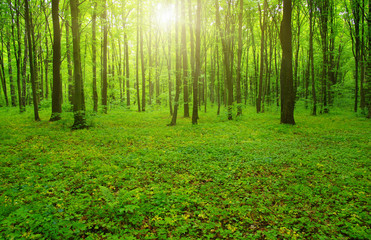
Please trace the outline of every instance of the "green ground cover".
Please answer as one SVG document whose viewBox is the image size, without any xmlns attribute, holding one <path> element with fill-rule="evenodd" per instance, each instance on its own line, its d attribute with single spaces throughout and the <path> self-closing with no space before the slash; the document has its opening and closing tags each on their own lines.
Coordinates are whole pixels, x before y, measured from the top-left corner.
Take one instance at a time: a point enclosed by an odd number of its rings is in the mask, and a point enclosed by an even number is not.
<svg viewBox="0 0 371 240">
<path fill-rule="evenodd" d="M 255 114 L 253 109 L 244 109 L 244 116 L 235 121 L 227 121 L 225 115 L 218 117 L 214 112 L 202 113 L 198 126 L 192 126 L 189 119 L 180 118 L 176 127 L 166 127 L 170 120 L 167 111 L 157 111 L 141 113 L 123 109 L 112 110 L 106 115 L 90 116 L 88 122 L 93 126 L 87 130 L 71 131 L 72 113 L 63 113 L 63 120 L 51 123 L 47 121 L 50 115 L 50 109 L 41 110 L 41 122 L 33 122 L 31 111 L 20 116 L 16 109 L 0 109 L 0 239 L 7 239 L 232 239 L 370 239 L 371 234 L 370 199 L 371 129 L 370 121 L 354 114 L 334 111 L 327 115 L 313 117 L 304 112 L 296 114 L 296 126 L 280 125 L 278 112 Z"/>
</svg>

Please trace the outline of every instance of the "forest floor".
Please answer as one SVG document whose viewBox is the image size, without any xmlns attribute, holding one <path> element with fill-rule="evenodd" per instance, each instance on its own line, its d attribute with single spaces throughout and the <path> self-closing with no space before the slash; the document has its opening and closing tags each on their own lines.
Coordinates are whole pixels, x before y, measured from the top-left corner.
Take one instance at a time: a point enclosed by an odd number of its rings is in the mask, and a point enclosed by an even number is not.
<svg viewBox="0 0 371 240">
<path fill-rule="evenodd" d="M 214 109 L 208 113 L 201 112 L 198 126 L 192 126 L 190 119 L 179 118 L 176 127 L 165 126 L 171 121 L 168 112 L 164 110 L 138 113 L 133 110 L 120 109 L 112 110 L 106 115 L 89 116 L 90 129 L 73 131 L 69 128 L 73 122 L 72 113 L 64 113 L 60 122 L 48 122 L 50 109 L 40 110 L 42 122 L 33 122 L 32 110 L 20 115 L 18 109 L 0 108 L 0 239 L 9 239 L 218 239 L 371 239 L 371 207 L 370 176 L 371 160 L 371 121 L 351 113 L 333 111 L 328 115 L 310 116 L 307 111 L 296 113 L 296 126 L 279 125 L 279 113 L 274 111 L 256 115 L 253 108 L 244 109 L 244 116 L 229 122 L 224 115 L 217 117 Z"/>
</svg>

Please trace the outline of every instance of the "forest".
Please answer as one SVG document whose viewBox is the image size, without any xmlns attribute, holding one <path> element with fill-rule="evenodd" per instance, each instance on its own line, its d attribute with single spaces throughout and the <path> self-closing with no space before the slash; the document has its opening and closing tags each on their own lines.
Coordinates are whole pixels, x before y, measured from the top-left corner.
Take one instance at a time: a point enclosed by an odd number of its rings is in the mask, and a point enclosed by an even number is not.
<svg viewBox="0 0 371 240">
<path fill-rule="evenodd" d="M 7 239 L 369 239 L 371 235 L 370 223 L 371 95 L 371 4 L 364 0 L 71 0 L 1 0 L 0 8 L 0 238 Z"/>
</svg>

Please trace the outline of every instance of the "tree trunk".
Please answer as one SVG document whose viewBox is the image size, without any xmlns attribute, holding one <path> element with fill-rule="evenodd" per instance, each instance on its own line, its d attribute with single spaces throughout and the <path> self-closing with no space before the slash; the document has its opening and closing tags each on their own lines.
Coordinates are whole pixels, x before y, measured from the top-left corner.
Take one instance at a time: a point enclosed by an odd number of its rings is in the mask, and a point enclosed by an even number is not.
<svg viewBox="0 0 371 240">
<path fill-rule="evenodd" d="M 73 105 L 73 80 L 72 67 L 72 63 L 70 47 L 70 39 L 69 41 L 70 35 L 70 27 L 68 19 L 65 19 L 66 35 L 66 49 L 67 61 L 68 79 L 68 100 L 71 105 Z"/>
<path fill-rule="evenodd" d="M 280 38 L 282 50 L 282 58 L 280 78 L 281 80 L 281 123 L 288 124 L 295 124 L 294 116 L 294 112 L 295 94 L 293 87 L 293 80 L 292 57 L 292 40 L 291 23 L 291 19 L 292 5 L 291 0 L 283 0 L 283 18 L 281 24 L 280 34 Z"/>
<path fill-rule="evenodd" d="M 61 60 L 61 38 L 59 20 L 59 0 L 52 0 L 52 8 L 53 30 L 54 37 L 53 46 L 53 81 L 52 104 L 52 112 L 51 117 L 49 121 L 56 121 L 61 119 L 62 107 L 62 83 L 60 74 Z"/>
<path fill-rule="evenodd" d="M 129 60 L 129 48 L 128 39 L 126 31 L 126 19 L 125 17 L 124 28 L 125 32 L 124 33 L 124 37 L 125 55 L 125 64 L 126 82 L 126 91 L 127 105 L 129 108 L 130 104 L 130 77 Z"/>
<path fill-rule="evenodd" d="M 93 111 L 96 112 L 98 111 L 98 103 L 97 84 L 96 61 L 96 43 L 97 45 L 96 36 L 96 15 L 97 3 L 94 1 L 93 7 L 94 6 L 92 18 L 92 61 L 93 69 L 92 67 L 93 75 Z"/>
<path fill-rule="evenodd" d="M 177 0 L 176 5 L 176 16 L 177 20 L 175 26 L 175 32 L 176 62 L 176 92 L 174 102 L 174 109 L 171 122 L 169 125 L 171 126 L 175 126 L 176 125 L 177 115 L 179 103 L 180 88 L 181 82 L 181 58 L 180 54 L 179 35 L 179 26 L 178 22 L 179 18 L 179 4 Z"/>
<path fill-rule="evenodd" d="M 34 120 L 36 121 L 40 121 L 40 119 L 38 111 L 38 95 L 37 91 L 36 74 L 35 64 L 34 57 L 33 52 L 34 54 L 34 44 L 32 40 L 31 42 L 31 36 L 33 32 L 32 16 L 31 15 L 29 11 L 29 9 L 28 0 L 25 0 L 25 22 L 28 41 L 29 57 L 29 61 L 31 76 L 32 94 L 33 98 L 34 114 Z"/>
<path fill-rule="evenodd" d="M 140 32 L 140 26 L 139 22 L 140 12 L 140 0 L 137 0 L 137 39 L 136 58 L 136 84 L 137 100 L 138 112 L 141 112 L 140 93 L 139 86 L 139 50 Z"/>
<path fill-rule="evenodd" d="M 256 108 L 257 112 L 258 113 L 262 112 L 261 103 L 262 105 L 263 84 L 264 66 L 264 60 L 265 40 L 265 34 L 266 22 L 267 2 L 268 1 L 264 0 L 263 18 L 260 16 L 261 39 L 261 43 L 260 60 L 260 72 L 259 79 L 258 96 L 256 104 Z M 260 14 L 261 16 L 262 14 L 260 8 L 260 4 L 258 3 Z"/>
<path fill-rule="evenodd" d="M 192 120 L 192 124 L 197 124 L 198 120 L 198 84 L 200 76 L 201 66 L 200 58 L 201 42 L 201 0 L 197 0 L 197 16 L 195 28 L 196 28 L 196 39 L 195 66 L 195 70 L 193 80 L 193 109 Z"/>
<path fill-rule="evenodd" d="M 143 25 L 143 15 L 141 7 L 140 10 L 140 46 L 141 64 L 142 85 L 142 111 L 145 111 L 146 103 L 146 87 L 145 70 L 146 72 L 145 65 L 146 64 L 145 62 L 143 48 L 143 29 L 142 31 Z"/>
<path fill-rule="evenodd" d="M 312 110 L 312 114 L 314 117 L 317 113 L 317 102 L 315 85 L 315 81 L 314 62 L 313 43 L 313 36 L 314 24 L 313 15 L 314 9 L 313 4 L 313 0 L 308 0 L 309 4 L 309 26 L 310 30 L 309 41 L 309 53 L 310 71 L 311 79 L 312 93 L 313 103 Z"/>
<path fill-rule="evenodd" d="M 225 80 L 227 91 L 228 89 L 228 119 L 231 120 L 233 119 L 232 114 L 233 94 L 233 83 L 230 64 L 231 57 L 230 52 L 230 48 L 229 50 L 230 43 L 229 38 L 227 41 L 227 36 L 225 36 L 221 27 L 220 18 L 219 8 L 219 4 L 217 0 L 215 1 L 216 11 L 216 23 L 222 43 L 222 45 L 224 56 L 224 62 L 225 70 L 226 82 Z M 226 29 L 228 30 L 229 28 L 227 25 Z M 197 49 L 196 52 L 197 54 Z"/>
<path fill-rule="evenodd" d="M 11 104 L 14 108 L 16 105 L 16 96 L 14 83 L 13 79 L 12 64 L 11 53 L 10 42 L 9 40 L 6 44 L 7 49 L 8 61 L 8 68 L 9 82 L 10 86 L 11 100 Z"/>
<path fill-rule="evenodd" d="M 190 116 L 189 113 L 189 105 L 188 100 L 189 102 L 188 75 L 188 64 L 187 47 L 186 26 L 186 20 L 185 11 L 186 7 L 185 4 L 185 0 L 181 0 L 181 12 L 182 26 L 181 39 L 182 51 L 181 49 L 183 60 L 183 83 L 184 113 L 184 117 L 188 118 Z"/>
<path fill-rule="evenodd" d="M 73 48 L 73 58 L 74 74 L 73 72 L 74 80 L 74 94 L 73 101 L 74 105 L 73 109 L 74 113 L 74 121 L 72 129 L 82 129 L 87 127 L 85 116 L 85 109 L 84 98 L 83 83 L 81 65 L 80 42 L 79 16 L 79 10 L 78 8 L 79 4 L 79 0 L 70 0 L 70 4 L 72 21 L 72 26 Z"/>
<path fill-rule="evenodd" d="M 102 19 L 103 23 L 103 64 L 102 69 L 103 67 L 102 86 L 102 101 L 103 113 L 107 114 L 107 89 L 108 85 L 107 80 L 107 71 L 108 59 L 107 48 L 108 42 L 107 38 L 108 34 L 108 29 L 107 10 L 106 1 L 103 2 L 104 6 L 104 7 Z"/>
<path fill-rule="evenodd" d="M 242 77 L 241 70 L 242 60 L 241 62 L 242 56 L 242 47 L 243 49 L 242 40 L 242 35 L 243 15 L 243 0 L 240 0 L 239 3 L 240 3 L 239 7 L 239 13 L 238 20 L 239 18 L 238 37 L 238 54 L 237 59 L 238 57 L 237 70 L 236 88 L 237 108 L 237 116 L 241 115 L 242 113 L 242 108 L 241 89 L 241 81 Z"/>
</svg>

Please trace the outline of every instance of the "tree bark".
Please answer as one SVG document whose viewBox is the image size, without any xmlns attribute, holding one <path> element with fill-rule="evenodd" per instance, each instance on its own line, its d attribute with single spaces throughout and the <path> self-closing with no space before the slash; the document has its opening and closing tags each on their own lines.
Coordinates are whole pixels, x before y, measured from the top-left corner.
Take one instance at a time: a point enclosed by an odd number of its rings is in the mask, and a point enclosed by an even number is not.
<svg viewBox="0 0 371 240">
<path fill-rule="evenodd" d="M 185 0 L 181 0 L 181 9 L 182 29 L 181 35 L 182 41 L 181 39 L 182 51 L 181 49 L 183 60 L 183 88 L 184 108 L 184 117 L 188 118 L 189 116 L 189 105 L 188 100 L 189 102 L 188 75 L 188 64 L 187 47 L 186 26 L 186 20 L 185 11 L 186 7 L 185 4 Z"/>
<path fill-rule="evenodd" d="M 79 18 L 79 10 L 78 8 L 79 4 L 79 0 L 70 0 L 70 4 L 72 21 L 72 26 L 73 48 L 73 63 L 74 69 L 73 73 L 74 81 L 74 94 L 73 101 L 74 105 L 73 109 L 74 115 L 74 121 L 72 129 L 82 129 L 87 127 L 85 116 L 85 112 L 84 95 L 82 74 L 81 67 L 80 41 Z"/>
<path fill-rule="evenodd" d="M 142 109 L 143 113 L 145 111 L 146 103 L 146 87 L 145 70 L 146 72 L 145 65 L 147 63 L 145 63 L 143 47 L 143 15 L 141 7 L 140 10 L 140 46 L 141 64 L 142 85 Z"/>
<path fill-rule="evenodd" d="M 243 46 L 242 41 L 242 35 L 243 15 L 243 0 L 239 0 L 239 13 L 238 20 L 239 18 L 238 35 L 238 54 L 237 59 L 238 57 L 237 70 L 236 88 L 237 108 L 237 116 L 242 115 L 242 108 L 241 89 L 241 83 L 242 75 L 241 71 L 242 59 L 242 50 Z"/>
<path fill-rule="evenodd" d="M 293 80 L 292 57 L 292 40 L 291 23 L 291 19 L 292 5 L 291 0 L 283 0 L 283 18 L 281 24 L 280 34 L 280 38 L 282 50 L 282 57 L 280 78 L 281 82 L 281 123 L 288 124 L 295 124 L 294 115 L 295 93 L 293 87 Z"/>
<path fill-rule="evenodd" d="M 66 50 L 67 62 L 68 80 L 68 100 L 71 105 L 73 105 L 73 82 L 72 63 L 70 47 L 70 27 L 68 19 L 65 19 L 66 35 Z"/>
<path fill-rule="evenodd" d="M 195 28 L 196 28 L 196 50 L 195 55 L 196 53 L 195 60 L 195 70 L 193 80 L 193 109 L 192 120 L 192 124 L 197 124 L 198 122 L 198 84 L 200 75 L 201 67 L 200 57 L 201 43 L 201 0 L 197 0 L 197 16 Z"/>
<path fill-rule="evenodd" d="M 108 28 L 107 11 L 106 0 L 102 3 L 104 4 L 104 8 L 102 17 L 103 25 L 103 64 L 102 69 L 103 67 L 102 86 L 102 101 L 103 113 L 107 114 L 107 89 L 108 85 L 107 80 L 107 71 L 108 59 L 107 48 L 108 42 L 107 38 L 108 34 Z"/>
<path fill-rule="evenodd" d="M 97 78 L 96 65 L 97 67 L 96 58 L 96 43 L 97 45 L 96 36 L 96 14 L 97 4 L 94 0 L 93 8 L 92 21 L 92 62 L 93 68 L 92 66 L 93 76 L 93 111 L 96 112 L 98 111 L 98 103 L 97 84 Z"/>
<path fill-rule="evenodd" d="M 171 126 L 175 126 L 176 124 L 178 110 L 179 102 L 180 91 L 181 79 L 181 58 L 180 54 L 179 35 L 179 26 L 178 21 L 177 21 L 176 20 L 175 28 L 175 32 L 176 62 L 176 92 L 174 102 L 174 109 L 171 122 L 169 125 Z M 179 4 L 177 0 L 176 7 L 176 17 L 179 21 Z"/>
<path fill-rule="evenodd" d="M 29 61 L 31 76 L 32 94 L 34 110 L 34 120 L 36 121 L 40 121 L 40 119 L 38 111 L 38 95 L 37 91 L 36 74 L 35 64 L 34 57 L 33 52 L 34 54 L 34 44 L 31 37 L 33 30 L 32 17 L 29 11 L 29 7 L 28 0 L 25 0 L 25 22 L 28 41 L 29 57 Z"/>
<path fill-rule="evenodd" d="M 52 8 L 53 30 L 54 39 L 53 44 L 53 80 L 52 103 L 52 112 L 51 117 L 49 121 L 57 121 L 61 119 L 62 107 L 62 83 L 60 74 L 61 60 L 61 38 L 59 20 L 59 0 L 52 0 Z"/>
</svg>

